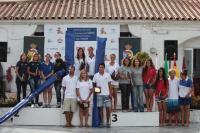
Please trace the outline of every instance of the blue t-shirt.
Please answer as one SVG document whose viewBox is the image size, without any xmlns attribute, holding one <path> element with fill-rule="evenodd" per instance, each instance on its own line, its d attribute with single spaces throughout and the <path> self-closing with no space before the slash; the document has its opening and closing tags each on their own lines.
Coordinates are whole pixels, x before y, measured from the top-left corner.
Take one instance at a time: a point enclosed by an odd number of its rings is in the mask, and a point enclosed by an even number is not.
<svg viewBox="0 0 200 133">
<path fill-rule="evenodd" d="M 45 77 L 46 76 L 50 74 L 54 69 L 54 64 L 50 62 L 49 62 L 48 66 L 47 63 L 46 65 L 44 61 L 43 63 L 41 63 L 40 69 L 43 73 Z"/>
</svg>

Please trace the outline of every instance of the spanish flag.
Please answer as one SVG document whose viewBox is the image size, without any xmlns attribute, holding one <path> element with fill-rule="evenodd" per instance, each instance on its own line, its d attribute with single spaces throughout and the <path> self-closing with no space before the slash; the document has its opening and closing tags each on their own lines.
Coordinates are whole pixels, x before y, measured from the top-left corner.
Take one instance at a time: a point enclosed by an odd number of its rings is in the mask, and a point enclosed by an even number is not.
<svg viewBox="0 0 200 133">
<path fill-rule="evenodd" d="M 180 74 L 179 70 L 176 63 L 176 53 L 174 53 L 174 60 L 173 69 L 174 69 L 176 73 L 176 77 L 179 78 Z"/>
</svg>

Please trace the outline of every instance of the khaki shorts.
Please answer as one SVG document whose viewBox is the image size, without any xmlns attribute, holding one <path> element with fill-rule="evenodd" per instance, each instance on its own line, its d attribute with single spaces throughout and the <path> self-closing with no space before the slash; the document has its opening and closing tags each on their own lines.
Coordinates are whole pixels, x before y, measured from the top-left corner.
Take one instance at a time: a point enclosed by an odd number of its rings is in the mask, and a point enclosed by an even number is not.
<svg viewBox="0 0 200 133">
<path fill-rule="evenodd" d="M 119 85 L 112 85 L 112 89 L 117 89 L 118 90 L 119 89 Z"/>
<path fill-rule="evenodd" d="M 63 107 L 63 111 L 70 112 L 75 112 L 77 107 L 77 99 L 75 98 L 67 98 L 65 99 L 64 100 Z"/>
</svg>

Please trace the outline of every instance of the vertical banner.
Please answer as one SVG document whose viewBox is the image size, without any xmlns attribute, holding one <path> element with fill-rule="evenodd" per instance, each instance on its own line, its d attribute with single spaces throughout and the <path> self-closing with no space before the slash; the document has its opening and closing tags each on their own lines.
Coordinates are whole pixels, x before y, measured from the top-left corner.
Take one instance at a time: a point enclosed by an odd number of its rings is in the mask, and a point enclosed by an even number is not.
<svg viewBox="0 0 200 133">
<path fill-rule="evenodd" d="M 55 52 L 60 52 L 63 60 L 65 56 L 65 37 L 66 25 L 45 25 L 44 28 L 45 41 L 44 50 L 45 54 L 48 53 L 50 53 L 53 58 L 55 56 L 53 56 Z M 54 58 L 53 59 L 54 61 Z"/>
<path fill-rule="evenodd" d="M 98 71 L 99 65 L 100 63 L 104 63 L 104 61 L 105 51 L 107 38 L 98 38 L 97 41 L 97 45 L 96 56 L 95 69 L 95 73 L 99 72 Z M 94 94 L 93 101 L 93 106 L 92 121 L 92 127 L 98 127 L 99 125 L 100 120 L 99 115 L 99 111 L 97 105 L 97 98 L 96 94 Z"/>
<path fill-rule="evenodd" d="M 73 43 L 75 42 L 74 35 L 72 32 L 68 31 L 66 31 L 66 40 L 65 45 L 66 43 L 65 52 L 65 60 L 67 61 L 66 64 L 68 65 L 66 65 L 68 69 L 69 66 L 74 64 L 74 51 L 73 53 L 74 49 L 75 45 L 74 47 L 75 44 Z"/>
<path fill-rule="evenodd" d="M 118 40 L 120 36 L 120 25 L 116 25 L 112 24 L 114 25 L 98 25 L 98 36 L 102 38 L 107 38 L 106 44 L 105 55 L 105 62 L 111 61 L 110 60 L 110 54 L 115 54 L 116 56 L 116 62 L 120 61 L 119 60 L 119 40 Z"/>
</svg>

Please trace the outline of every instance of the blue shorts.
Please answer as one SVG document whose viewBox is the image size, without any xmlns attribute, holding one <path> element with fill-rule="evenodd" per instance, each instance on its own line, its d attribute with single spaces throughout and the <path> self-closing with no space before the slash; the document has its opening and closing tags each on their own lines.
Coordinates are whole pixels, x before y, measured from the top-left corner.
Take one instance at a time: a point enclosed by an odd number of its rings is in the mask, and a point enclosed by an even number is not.
<svg viewBox="0 0 200 133">
<path fill-rule="evenodd" d="M 189 105 L 193 102 L 192 101 L 191 97 L 179 97 L 179 105 Z"/>
<path fill-rule="evenodd" d="M 155 87 L 156 86 L 152 85 L 145 84 L 143 85 L 144 89 L 144 90 L 149 89 L 153 89 L 154 91 Z"/>
<path fill-rule="evenodd" d="M 111 100 L 109 96 L 107 95 L 97 95 L 97 107 L 107 107 L 105 108 L 111 107 Z"/>
<path fill-rule="evenodd" d="M 167 102 L 167 111 L 168 113 L 179 112 L 180 110 L 179 106 L 179 102 L 178 99 L 168 99 Z"/>
</svg>

